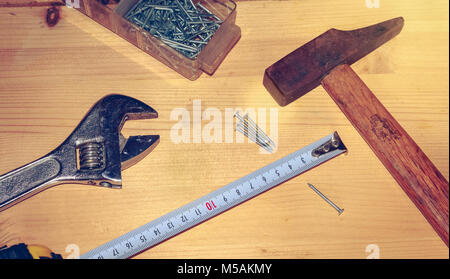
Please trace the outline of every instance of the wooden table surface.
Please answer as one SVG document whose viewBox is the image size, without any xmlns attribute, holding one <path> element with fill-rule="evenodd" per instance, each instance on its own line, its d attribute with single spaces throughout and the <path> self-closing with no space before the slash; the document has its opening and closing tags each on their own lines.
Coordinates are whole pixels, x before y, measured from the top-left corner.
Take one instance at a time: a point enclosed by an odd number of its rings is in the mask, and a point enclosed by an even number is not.
<svg viewBox="0 0 450 279">
<path fill-rule="evenodd" d="M 405 27 L 398 36 L 354 65 L 354 69 L 430 158 L 448 180 L 449 172 L 449 2 L 445 0 L 428 1 L 410 0 L 393 1 L 381 0 L 379 8 L 367 8 L 365 0 L 241 1 L 237 2 L 237 24 L 242 28 L 242 37 L 213 76 L 203 75 L 196 81 L 189 81 L 77 11 L 62 6 L 60 23 L 50 29 L 44 19 L 47 7 L 7 7 L 5 0 L 0 1 L 0 173 L 5 173 L 47 153 L 63 141 L 97 100 L 108 93 L 120 93 L 140 99 L 159 111 L 159 119 L 127 122 L 123 130 L 125 135 L 160 134 L 161 142 L 152 153 L 136 165 L 123 172 L 123 188 L 119 190 L 71 184 L 51 188 L 0 213 L 0 244 L 42 244 L 67 257 L 74 255 L 76 246 L 83 253 L 239 178 L 337 130 L 349 150 L 348 155 L 338 157 L 166 242 L 140 254 L 135 258 L 363 258 L 377 256 L 384 258 L 449 258 L 448 249 L 322 88 L 318 88 L 286 107 L 279 107 L 262 85 L 264 69 L 285 55 L 330 28 L 351 29 L 362 27 L 400 16 L 405 17 Z M 169 117 L 175 108 L 186 108 L 192 119 L 193 102 L 201 100 L 202 110 L 217 108 L 224 118 L 225 108 L 266 109 L 268 122 L 270 108 L 278 109 L 278 150 L 273 154 L 261 154 L 254 143 L 191 143 L 174 143 L 169 132 L 177 122 Z M 307 187 L 307 181 L 313 184 L 346 211 L 340 216 Z"/>
</svg>

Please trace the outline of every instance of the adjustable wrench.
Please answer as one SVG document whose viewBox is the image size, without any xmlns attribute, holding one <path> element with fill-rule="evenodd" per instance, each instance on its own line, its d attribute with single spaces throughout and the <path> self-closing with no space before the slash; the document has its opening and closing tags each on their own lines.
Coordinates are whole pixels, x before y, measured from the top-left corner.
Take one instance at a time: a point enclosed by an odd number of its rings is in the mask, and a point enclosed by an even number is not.
<svg viewBox="0 0 450 279">
<path fill-rule="evenodd" d="M 0 176 L 0 212 L 5 209 L 41 191 L 53 186 L 64 183 L 75 183 L 113 188 L 122 188 L 121 171 L 135 164 L 152 151 L 159 142 L 159 135 L 137 136 L 124 137 L 120 132 L 126 120 L 158 118 L 158 114 L 154 109 L 138 100 L 122 95 L 108 95 L 99 100 L 89 111 L 75 129 L 65 141 L 53 151 L 41 158 Z"/>
</svg>

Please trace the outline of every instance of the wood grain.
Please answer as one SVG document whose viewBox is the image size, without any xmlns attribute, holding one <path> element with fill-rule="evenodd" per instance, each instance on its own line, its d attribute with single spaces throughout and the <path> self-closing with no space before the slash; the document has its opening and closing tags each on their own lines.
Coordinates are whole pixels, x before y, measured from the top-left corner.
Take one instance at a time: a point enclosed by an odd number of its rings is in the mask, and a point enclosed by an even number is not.
<svg viewBox="0 0 450 279">
<path fill-rule="evenodd" d="M 44 155 L 63 141 L 97 100 L 108 93 L 122 93 L 139 99 L 158 110 L 159 119 L 127 122 L 123 130 L 126 135 L 161 134 L 161 142 L 149 156 L 123 172 L 123 189 L 116 190 L 71 184 L 54 187 L 0 213 L 0 242 L 12 245 L 19 242 L 42 244 L 67 257 L 72 253 L 65 248 L 76 243 L 82 253 L 202 196 L 337 130 L 349 150 L 348 155 L 336 158 L 323 165 L 137 256 L 137 258 L 366 258 L 374 253 L 371 244 L 378 245 L 380 258 L 448 258 L 449 250 L 325 91 L 320 87 L 286 107 L 280 108 L 262 85 L 264 69 L 295 49 L 332 27 L 350 30 L 402 15 L 406 23 L 402 33 L 387 44 L 352 66 L 376 95 L 447 179 L 449 175 L 449 139 L 448 2 L 443 0 L 430 2 L 415 0 L 381 1 L 380 9 L 368 9 L 363 1 L 302 0 L 298 1 L 238 1 L 236 24 L 242 28 L 242 37 L 213 76 L 203 75 L 193 82 L 186 79 L 77 11 L 62 7 L 60 22 L 51 29 L 45 22 L 46 7 L 0 8 L 0 175 Z M 174 108 L 186 108 L 193 117 L 193 100 L 201 100 L 202 109 L 217 108 L 223 116 L 226 108 L 266 108 L 268 117 L 270 108 L 278 109 L 278 150 L 274 155 L 261 154 L 254 143 L 191 143 L 178 143 L 171 142 L 170 129 L 179 121 L 169 118 Z M 312 183 L 345 211 L 340 217 L 307 186 L 307 182 Z"/>
<path fill-rule="evenodd" d="M 448 247 L 449 241 L 449 183 L 409 135 L 385 108 L 349 65 L 344 64 L 333 69 L 322 81 L 322 85 L 374 152 L 435 230 Z"/>
</svg>

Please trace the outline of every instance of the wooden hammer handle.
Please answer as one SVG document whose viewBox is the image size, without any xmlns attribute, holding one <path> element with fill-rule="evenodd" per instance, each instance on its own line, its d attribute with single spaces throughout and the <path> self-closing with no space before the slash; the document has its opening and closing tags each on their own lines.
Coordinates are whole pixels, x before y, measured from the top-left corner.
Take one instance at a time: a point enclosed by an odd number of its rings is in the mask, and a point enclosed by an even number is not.
<svg viewBox="0 0 450 279">
<path fill-rule="evenodd" d="M 422 213 L 447 246 L 449 246 L 449 184 L 439 171 L 414 141 L 393 117 L 352 69 L 349 65 L 340 65 L 331 71 L 322 81 L 323 86 L 353 125 L 413 202 Z"/>
</svg>

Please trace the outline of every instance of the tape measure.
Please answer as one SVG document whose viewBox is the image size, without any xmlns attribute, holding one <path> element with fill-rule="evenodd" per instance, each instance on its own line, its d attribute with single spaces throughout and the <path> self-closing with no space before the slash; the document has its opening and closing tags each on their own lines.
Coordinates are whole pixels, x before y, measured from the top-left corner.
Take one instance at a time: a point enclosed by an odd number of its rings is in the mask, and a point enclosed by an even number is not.
<svg viewBox="0 0 450 279">
<path fill-rule="evenodd" d="M 287 156 L 225 186 L 163 216 L 94 249 L 80 256 L 81 259 L 125 259 L 137 254 L 166 240 L 213 217 L 258 195 L 318 165 L 347 151 L 345 146 L 340 139 L 336 131 L 334 133 Z"/>
</svg>

